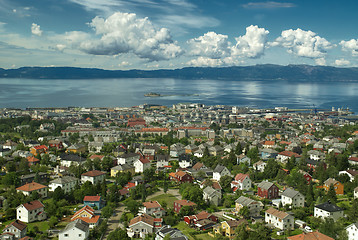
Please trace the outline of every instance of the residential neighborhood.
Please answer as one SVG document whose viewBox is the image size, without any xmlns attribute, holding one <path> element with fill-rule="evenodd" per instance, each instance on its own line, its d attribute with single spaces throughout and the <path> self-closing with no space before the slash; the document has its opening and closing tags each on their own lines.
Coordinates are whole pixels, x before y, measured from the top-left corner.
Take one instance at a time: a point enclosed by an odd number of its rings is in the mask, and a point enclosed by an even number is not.
<svg viewBox="0 0 358 240">
<path fill-rule="evenodd" d="M 280 109 L 260 109 L 240 108 L 220 105 L 212 106 L 196 103 L 181 103 L 170 107 L 146 104 L 128 108 L 74 108 L 0 109 L 0 176 L 1 180 L 0 203 L 0 239 L 157 239 L 233 239 L 237 240 L 250 239 L 321 239 L 352 240 L 358 238 L 358 120 L 331 112 L 284 111 Z"/>
</svg>

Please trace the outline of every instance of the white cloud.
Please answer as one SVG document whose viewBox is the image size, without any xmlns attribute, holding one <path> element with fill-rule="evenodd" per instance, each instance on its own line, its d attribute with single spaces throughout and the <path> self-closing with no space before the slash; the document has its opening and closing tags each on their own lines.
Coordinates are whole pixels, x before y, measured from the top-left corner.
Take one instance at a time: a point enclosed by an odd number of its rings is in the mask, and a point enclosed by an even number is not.
<svg viewBox="0 0 358 240">
<path fill-rule="evenodd" d="M 343 51 L 352 52 L 350 53 L 354 56 L 357 56 L 358 54 L 358 39 L 352 39 L 348 41 L 346 41 L 342 40 L 340 43 L 341 46 Z"/>
<path fill-rule="evenodd" d="M 31 31 L 33 35 L 41 36 L 43 31 L 40 29 L 40 25 L 33 23 L 32 22 Z"/>
<path fill-rule="evenodd" d="M 214 32 L 208 32 L 202 36 L 192 39 L 188 41 L 189 47 L 190 49 L 189 54 L 196 56 L 200 56 L 210 58 L 216 59 L 221 58 L 227 55 L 230 51 L 229 47 L 228 36 L 226 35 L 218 34 Z"/>
<path fill-rule="evenodd" d="M 348 60 L 342 59 L 338 59 L 336 60 L 335 61 L 335 65 L 340 66 L 346 66 L 350 65 L 350 61 Z"/>
<path fill-rule="evenodd" d="M 137 18 L 136 14 L 130 13 L 124 13 L 118 12 L 105 19 L 96 16 L 89 25 L 94 29 L 96 33 L 100 38 L 94 39 L 92 38 L 85 41 L 77 42 L 79 49 L 87 53 L 95 55 L 115 55 L 123 53 L 133 53 L 141 58 L 145 58 L 151 60 L 161 60 L 173 58 L 179 56 L 182 52 L 181 48 L 173 41 L 168 29 L 164 28 L 158 29 L 146 18 Z"/>
<path fill-rule="evenodd" d="M 264 53 L 267 41 L 267 36 L 269 33 L 269 31 L 259 27 L 255 25 L 255 26 L 252 25 L 246 28 L 246 34 L 242 36 L 235 38 L 236 42 L 237 41 L 236 45 L 232 48 L 232 55 L 237 56 L 252 58 L 256 58 L 261 57 Z"/>
<path fill-rule="evenodd" d="M 66 47 L 66 45 L 62 44 L 57 44 L 56 47 L 57 50 L 62 52 Z"/>
<path fill-rule="evenodd" d="M 316 58 L 315 61 L 316 65 L 323 66 L 327 65 L 326 64 L 326 62 L 325 58 Z"/>
<path fill-rule="evenodd" d="M 187 62 L 187 65 L 191 66 L 200 67 L 207 66 L 211 67 L 215 67 L 223 65 L 223 61 L 220 59 L 214 59 L 206 57 L 198 57 L 197 59 L 189 60 L 191 61 Z"/>
<path fill-rule="evenodd" d="M 331 49 L 335 46 L 325 39 L 319 36 L 315 33 L 311 31 L 306 31 L 299 29 L 294 30 L 290 29 L 288 30 L 282 31 L 281 36 L 276 39 L 275 42 L 271 43 L 271 46 L 281 46 L 288 49 L 286 50 L 290 53 L 298 56 L 310 58 L 320 58 L 325 56 L 327 50 Z"/>
<path fill-rule="evenodd" d="M 270 1 L 266 1 L 268 2 L 250 2 L 246 4 L 243 5 L 244 8 L 253 9 L 268 9 L 285 8 L 291 8 L 296 6 L 296 5 L 292 3 L 278 2 Z"/>
</svg>

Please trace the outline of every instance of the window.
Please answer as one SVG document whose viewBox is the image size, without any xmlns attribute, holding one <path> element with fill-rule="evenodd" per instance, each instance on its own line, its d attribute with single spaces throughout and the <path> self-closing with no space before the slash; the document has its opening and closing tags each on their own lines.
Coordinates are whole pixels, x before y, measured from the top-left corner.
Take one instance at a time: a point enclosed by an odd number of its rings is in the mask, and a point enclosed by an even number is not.
<svg viewBox="0 0 358 240">
<path fill-rule="evenodd" d="M 64 237 L 68 237 L 68 234 L 64 234 Z"/>
<path fill-rule="evenodd" d="M 82 234 L 79 234 L 79 237 L 82 237 Z"/>
</svg>

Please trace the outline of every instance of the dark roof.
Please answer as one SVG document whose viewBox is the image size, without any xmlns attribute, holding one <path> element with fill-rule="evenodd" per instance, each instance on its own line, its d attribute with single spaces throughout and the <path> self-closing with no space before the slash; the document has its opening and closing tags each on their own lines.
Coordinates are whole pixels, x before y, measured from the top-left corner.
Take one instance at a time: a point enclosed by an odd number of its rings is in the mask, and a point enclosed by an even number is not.
<svg viewBox="0 0 358 240">
<path fill-rule="evenodd" d="M 221 165 L 217 165 L 215 169 L 214 168 L 214 172 L 216 172 L 221 173 L 225 168 L 225 166 Z"/>
<path fill-rule="evenodd" d="M 81 162 L 81 161 L 85 162 L 86 160 L 85 158 L 81 158 L 79 155 L 73 154 L 61 154 L 60 156 L 61 160 L 73 161 L 77 162 Z"/>
<path fill-rule="evenodd" d="M 328 202 L 314 206 L 317 208 L 324 210 L 328 212 L 334 212 L 343 211 L 343 209 L 335 205 Z"/>
<path fill-rule="evenodd" d="M 60 231 L 62 232 L 66 232 L 66 231 L 75 227 L 85 232 L 87 232 L 89 229 L 89 224 L 84 221 L 81 220 L 81 219 L 77 219 L 73 221 L 68 224 L 67 225 L 64 230 Z"/>
</svg>

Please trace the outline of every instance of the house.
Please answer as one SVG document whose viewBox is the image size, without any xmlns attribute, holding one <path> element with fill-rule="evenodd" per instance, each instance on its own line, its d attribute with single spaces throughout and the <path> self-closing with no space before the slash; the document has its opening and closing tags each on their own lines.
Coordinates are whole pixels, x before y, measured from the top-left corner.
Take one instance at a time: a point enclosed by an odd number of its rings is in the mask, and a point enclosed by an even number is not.
<svg viewBox="0 0 358 240">
<path fill-rule="evenodd" d="M 87 148 L 86 145 L 82 144 L 75 144 L 71 145 L 71 146 L 67 148 L 66 152 L 69 153 L 80 154 L 86 152 Z"/>
<path fill-rule="evenodd" d="M 240 154 L 242 155 L 238 155 L 237 158 L 237 165 L 241 164 L 242 163 L 246 163 L 244 164 L 250 165 L 251 161 L 251 157 L 250 159 L 249 157 L 244 155 L 245 154 Z"/>
<path fill-rule="evenodd" d="M 87 160 L 78 155 L 74 154 L 66 154 L 64 153 L 60 155 L 60 165 L 64 167 L 70 167 L 72 165 L 76 166 L 80 165 L 86 161 Z"/>
<path fill-rule="evenodd" d="M 257 195 L 263 198 L 272 199 L 278 198 L 279 190 L 277 186 L 273 183 L 266 181 L 262 181 L 258 186 L 258 190 Z"/>
<path fill-rule="evenodd" d="M 315 232 L 306 232 L 296 235 L 288 237 L 286 238 L 289 240 L 334 240 L 334 239 L 328 236 L 317 231 L 313 231 Z M 350 240 L 352 239 L 347 239 Z"/>
<path fill-rule="evenodd" d="M 27 225 L 21 221 L 19 220 L 15 220 L 6 226 L 3 230 L 3 234 L 1 235 L 1 239 L 3 239 L 2 237 L 7 235 L 8 236 L 10 235 L 15 237 L 15 239 L 19 239 L 25 237 L 27 233 Z"/>
<path fill-rule="evenodd" d="M 48 178 L 48 174 L 44 172 L 40 172 L 36 173 L 33 173 L 25 175 L 22 175 L 20 178 L 20 185 L 23 185 L 27 183 L 31 183 L 31 182 L 35 181 L 35 177 L 36 179 L 36 181 L 43 183 L 43 182 L 47 182 Z"/>
<path fill-rule="evenodd" d="M 213 172 L 213 179 L 217 181 L 220 181 L 220 178 L 224 176 L 229 176 L 231 175 L 230 172 L 225 166 L 221 165 L 217 165 Z"/>
<path fill-rule="evenodd" d="M 143 173 L 145 170 L 150 168 L 151 166 L 151 165 L 150 161 L 146 158 L 141 157 L 141 158 L 135 161 L 134 164 L 135 169 L 135 173 Z"/>
<path fill-rule="evenodd" d="M 236 212 L 240 212 L 240 211 L 243 207 L 247 207 L 249 211 L 250 217 L 255 217 L 260 216 L 260 212 L 263 208 L 264 206 L 262 202 L 254 200 L 244 196 L 240 196 L 235 202 L 235 208 Z"/>
<path fill-rule="evenodd" d="M 200 185 L 200 189 L 201 187 L 202 189 L 206 187 L 206 186 L 210 186 L 216 190 L 221 192 L 222 190 L 222 188 L 219 182 L 217 181 L 213 181 L 209 179 L 204 180 Z"/>
<path fill-rule="evenodd" d="M 81 182 L 84 183 L 87 181 L 89 181 L 94 185 L 95 185 L 99 182 L 103 182 L 105 179 L 106 173 L 98 170 L 93 170 L 82 174 L 81 177 Z"/>
<path fill-rule="evenodd" d="M 281 195 L 281 202 L 283 206 L 288 205 L 295 208 L 298 207 L 304 207 L 305 197 L 304 195 L 297 191 L 291 188 L 287 188 Z"/>
<path fill-rule="evenodd" d="M 134 238 L 143 238 L 148 234 L 152 234 L 154 233 L 162 227 L 162 222 L 163 222 L 162 218 L 155 218 L 147 214 L 141 214 L 130 221 L 127 229 L 127 233 L 129 237 Z"/>
<path fill-rule="evenodd" d="M 37 192 L 39 196 L 39 197 L 46 198 L 47 196 L 47 191 L 48 187 L 44 185 L 35 182 L 31 182 L 17 188 L 16 187 L 17 192 L 21 192 L 26 196 L 30 196 L 32 192 Z"/>
<path fill-rule="evenodd" d="M 64 147 L 62 141 L 55 139 L 57 140 L 49 140 L 48 142 L 49 148 L 56 148 L 58 150 L 62 150 Z"/>
<path fill-rule="evenodd" d="M 209 152 L 209 154 L 213 156 L 217 156 L 223 153 L 224 153 L 224 147 L 223 149 L 220 145 L 216 145 L 208 148 Z"/>
<path fill-rule="evenodd" d="M 120 199 L 121 199 L 130 197 L 130 193 L 128 189 L 124 188 L 120 190 L 119 189 Z"/>
<path fill-rule="evenodd" d="M 234 239 L 236 235 L 236 231 L 235 233 L 236 228 L 242 224 L 247 224 L 247 221 L 243 219 L 239 219 L 241 220 L 230 220 L 224 221 L 218 224 L 213 227 L 213 231 L 214 235 L 219 235 L 224 236 L 230 239 Z"/>
<path fill-rule="evenodd" d="M 301 156 L 301 155 L 298 154 L 294 152 L 290 151 L 283 151 L 279 153 L 278 154 L 276 158 L 276 159 L 282 163 L 286 163 L 287 162 L 289 158 L 293 157 L 297 158 L 296 159 L 297 162 Z"/>
<path fill-rule="evenodd" d="M 40 201 L 37 200 L 30 202 L 19 205 L 16 209 L 17 216 L 17 220 L 28 223 L 37 221 L 41 221 L 47 218 L 47 215 L 43 208 L 45 207 Z"/>
<path fill-rule="evenodd" d="M 79 179 L 71 176 L 63 176 L 65 177 L 58 178 L 50 181 L 49 187 L 49 191 L 55 191 L 56 188 L 59 187 L 66 193 L 70 193 L 71 191 L 75 189 L 76 185 L 79 183 Z"/>
<path fill-rule="evenodd" d="M 221 191 L 219 191 L 215 189 L 210 186 L 207 186 L 203 191 L 203 200 L 209 202 L 211 204 L 218 206 L 220 204 L 222 196 Z"/>
<path fill-rule="evenodd" d="M 121 164 L 123 165 L 118 165 L 114 167 L 111 168 L 111 177 L 116 177 L 118 173 L 123 173 L 130 172 L 132 176 L 135 174 L 135 167 L 128 164 Z"/>
<path fill-rule="evenodd" d="M 206 167 L 203 163 L 199 162 L 198 162 L 191 168 L 195 171 L 201 171 L 199 170 L 205 171 L 209 169 L 209 168 Z"/>
<path fill-rule="evenodd" d="M 33 156 L 36 156 L 42 153 L 47 153 L 48 149 L 48 147 L 44 145 L 40 145 L 38 146 L 34 146 L 30 148 L 30 151 Z"/>
<path fill-rule="evenodd" d="M 347 233 L 348 239 L 349 240 L 357 240 L 358 238 L 358 222 L 351 224 L 345 228 Z"/>
<path fill-rule="evenodd" d="M 76 221 L 74 220 L 79 219 L 87 223 L 88 224 L 90 229 L 91 229 L 98 225 L 100 220 L 100 216 L 95 214 L 95 212 L 93 208 L 89 206 L 85 206 L 79 210 L 72 216 L 71 221 Z"/>
<path fill-rule="evenodd" d="M 294 228 L 294 217 L 286 212 L 280 211 L 271 207 L 267 210 L 265 212 L 265 222 L 270 225 L 281 230 L 293 230 Z"/>
<path fill-rule="evenodd" d="M 157 169 L 164 168 L 164 167 L 169 165 L 169 156 L 167 155 L 162 154 L 158 154 L 155 158 L 157 162 L 156 163 L 156 167 Z"/>
<path fill-rule="evenodd" d="M 315 150 L 311 150 L 307 152 L 307 156 L 308 155 L 310 159 L 314 160 L 319 161 L 323 160 L 325 158 L 325 154 L 321 151 Z"/>
<path fill-rule="evenodd" d="M 326 219 L 324 218 L 331 218 L 335 221 L 339 219 L 341 217 L 343 217 L 343 209 L 335 205 L 330 203 L 331 202 L 328 202 L 314 206 L 314 217 Z"/>
<path fill-rule="evenodd" d="M 358 157 L 349 157 L 348 160 L 349 164 L 354 165 L 358 165 Z"/>
<path fill-rule="evenodd" d="M 164 226 L 157 231 L 155 238 L 155 240 L 164 240 L 165 237 L 169 235 L 170 237 L 170 239 L 184 240 L 188 240 L 188 238 L 179 230 L 175 228 L 171 228 L 171 227 L 167 225 L 165 226 Z"/>
<path fill-rule="evenodd" d="M 3 149 L 7 149 L 12 150 L 16 149 L 17 145 L 18 145 L 17 143 L 10 140 L 7 140 L 5 144 L 3 144 Z"/>
<path fill-rule="evenodd" d="M 195 203 L 188 200 L 178 200 L 174 201 L 174 212 L 179 213 L 180 213 L 181 208 L 185 206 L 189 206 L 190 207 L 195 208 L 197 204 L 195 204 Z"/>
<path fill-rule="evenodd" d="M 159 217 L 163 217 L 161 216 L 165 215 L 165 211 L 161 206 L 158 201 L 150 201 L 148 202 L 143 202 L 143 207 L 140 208 L 139 212 L 144 213 L 149 215 L 153 215 L 153 216 L 158 218 Z"/>
<path fill-rule="evenodd" d="M 324 183 L 323 186 L 324 190 L 328 192 L 328 191 L 331 185 L 333 185 L 335 191 L 337 195 L 343 195 L 344 193 L 344 185 L 338 181 L 332 178 L 327 179 Z"/>
<path fill-rule="evenodd" d="M 233 189 L 234 193 L 237 190 L 249 190 L 251 188 L 252 182 L 249 176 L 249 174 L 238 173 L 235 177 L 235 180 L 231 182 L 231 189 Z"/>
<path fill-rule="evenodd" d="M 267 163 L 260 160 L 260 161 L 257 162 L 253 164 L 254 171 L 255 170 L 260 172 L 264 172 L 265 167 L 267 164 Z"/>
<path fill-rule="evenodd" d="M 194 181 L 193 180 L 193 177 L 189 174 L 185 172 L 178 170 L 180 171 L 169 173 L 169 175 L 170 179 L 179 183 L 190 182 Z"/>
<path fill-rule="evenodd" d="M 89 224 L 85 222 L 80 219 L 77 219 L 67 224 L 65 228 L 59 232 L 59 240 L 70 240 L 74 239 L 79 240 L 83 240 L 88 239 L 89 233 Z"/>
<path fill-rule="evenodd" d="M 188 168 L 192 166 L 191 158 L 189 154 L 180 154 L 178 160 L 180 169 L 181 168 Z"/>
<path fill-rule="evenodd" d="M 188 154 L 192 154 L 199 149 L 198 146 L 194 145 L 196 144 L 191 144 L 186 146 L 185 147 L 185 153 Z"/>
<path fill-rule="evenodd" d="M 311 169 L 313 169 L 313 172 L 317 167 L 322 166 L 323 166 L 324 170 L 325 169 L 327 168 L 327 164 L 323 162 L 310 159 L 307 159 L 306 162 L 307 162 L 307 166 Z"/>
<path fill-rule="evenodd" d="M 104 146 L 104 142 L 95 141 L 93 142 L 89 142 L 88 145 L 88 149 L 90 153 L 97 153 L 101 152 L 101 151 Z"/>
<path fill-rule="evenodd" d="M 103 200 L 101 196 L 85 196 L 83 200 L 84 206 L 89 206 L 93 208 L 95 208 L 95 207 L 99 210 L 103 208 L 105 206 L 105 202 Z"/>
<path fill-rule="evenodd" d="M 188 216 L 184 216 L 184 222 L 185 222 L 189 225 L 194 225 L 199 221 L 204 219 L 208 219 L 214 222 L 218 222 L 218 217 L 205 211 L 202 211 L 195 215 Z"/>
<path fill-rule="evenodd" d="M 30 157 L 27 157 L 27 159 L 29 167 L 31 167 L 32 166 L 40 163 L 40 160 L 32 156 L 28 156 Z"/>
<path fill-rule="evenodd" d="M 119 164 L 121 165 L 125 164 L 132 165 L 135 161 L 140 159 L 140 154 L 136 153 L 125 153 L 123 154 L 118 157 L 118 161 L 117 162 L 119 166 Z"/>
<path fill-rule="evenodd" d="M 353 182 L 355 178 L 355 176 L 357 176 L 358 175 L 358 171 L 357 170 L 349 169 L 348 170 L 342 171 L 339 172 L 339 175 L 347 174 L 349 177 L 350 178 L 350 182 Z"/>
<path fill-rule="evenodd" d="M 312 176 L 308 173 L 302 170 L 297 171 L 300 173 L 301 173 L 307 182 L 307 184 L 311 184 L 310 183 L 312 180 Z"/>
<path fill-rule="evenodd" d="M 278 154 L 279 153 L 275 150 L 270 148 L 265 148 L 260 151 L 261 157 L 262 159 L 266 160 L 272 158 L 276 158 Z"/>
<path fill-rule="evenodd" d="M 357 199 L 358 197 L 358 188 L 357 186 L 354 190 L 354 199 Z"/>
<path fill-rule="evenodd" d="M 173 157 L 179 157 L 180 155 L 185 153 L 185 149 L 183 144 L 179 143 L 175 143 L 177 144 L 172 144 L 170 147 L 170 156 Z"/>
</svg>

